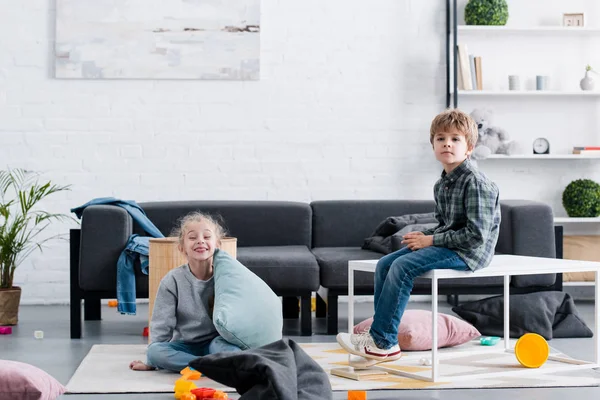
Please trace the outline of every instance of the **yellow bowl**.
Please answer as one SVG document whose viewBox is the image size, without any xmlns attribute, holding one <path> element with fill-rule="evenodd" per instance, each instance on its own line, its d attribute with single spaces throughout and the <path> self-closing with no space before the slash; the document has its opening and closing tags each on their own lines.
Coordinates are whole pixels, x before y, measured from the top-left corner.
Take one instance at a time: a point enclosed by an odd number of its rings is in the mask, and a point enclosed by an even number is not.
<svg viewBox="0 0 600 400">
<path fill-rule="evenodd" d="M 549 346 L 546 340 L 538 334 L 532 333 L 528 333 L 519 338 L 514 349 L 516 357 L 520 364 L 528 368 L 538 368 L 544 364 L 547 360 L 549 355 Z"/>
</svg>

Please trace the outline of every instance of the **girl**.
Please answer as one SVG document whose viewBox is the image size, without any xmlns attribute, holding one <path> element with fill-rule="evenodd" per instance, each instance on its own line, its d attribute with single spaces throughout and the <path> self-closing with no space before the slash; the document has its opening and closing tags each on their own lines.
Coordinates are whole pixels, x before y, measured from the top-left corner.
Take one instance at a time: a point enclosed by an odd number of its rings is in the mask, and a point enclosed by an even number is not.
<svg viewBox="0 0 600 400">
<path fill-rule="evenodd" d="M 212 320 L 212 310 L 214 303 L 213 256 L 224 234 L 223 227 L 210 216 L 198 212 L 194 212 L 182 218 L 179 229 L 175 232 L 179 239 L 178 249 L 186 255 L 188 263 L 172 270 L 162 279 L 158 289 L 150 325 L 152 343 L 148 346 L 146 363 L 138 360 L 131 362 L 129 367 L 133 370 L 153 370 L 157 368 L 179 372 L 187 366 L 190 361 L 202 356 L 219 352 L 240 351 L 240 348 L 224 340 L 217 332 Z"/>
</svg>

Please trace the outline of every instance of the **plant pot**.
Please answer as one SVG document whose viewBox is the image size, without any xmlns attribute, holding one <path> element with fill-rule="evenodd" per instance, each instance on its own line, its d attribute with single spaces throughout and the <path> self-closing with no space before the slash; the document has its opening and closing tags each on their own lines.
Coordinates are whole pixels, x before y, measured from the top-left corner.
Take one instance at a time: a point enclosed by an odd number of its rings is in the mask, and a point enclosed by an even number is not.
<svg viewBox="0 0 600 400">
<path fill-rule="evenodd" d="M 20 302 L 21 294 L 21 287 L 13 287 L 6 289 L 0 289 L 0 325 L 16 325 L 18 321 L 18 314 Z"/>
</svg>

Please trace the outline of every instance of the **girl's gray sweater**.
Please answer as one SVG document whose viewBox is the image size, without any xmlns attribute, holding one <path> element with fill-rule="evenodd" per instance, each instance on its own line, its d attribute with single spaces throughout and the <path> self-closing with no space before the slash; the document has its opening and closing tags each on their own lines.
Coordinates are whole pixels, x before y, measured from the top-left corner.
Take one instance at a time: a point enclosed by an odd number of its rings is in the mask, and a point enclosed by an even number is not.
<svg viewBox="0 0 600 400">
<path fill-rule="evenodd" d="M 189 343 L 198 343 L 210 341 L 218 335 L 212 320 L 212 308 L 214 304 L 214 281 L 213 277 L 205 281 L 197 279 L 190 270 L 189 266 L 185 264 L 168 272 L 160 283 L 154 304 L 150 326 L 151 342 L 183 341 Z"/>
</svg>

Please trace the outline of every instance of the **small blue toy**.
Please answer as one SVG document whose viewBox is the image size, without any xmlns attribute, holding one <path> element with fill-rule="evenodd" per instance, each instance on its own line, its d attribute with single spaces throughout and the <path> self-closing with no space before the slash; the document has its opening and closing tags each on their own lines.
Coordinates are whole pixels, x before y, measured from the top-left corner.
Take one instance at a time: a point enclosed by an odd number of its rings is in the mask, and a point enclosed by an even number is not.
<svg viewBox="0 0 600 400">
<path fill-rule="evenodd" d="M 485 336 L 480 338 L 480 344 L 486 346 L 491 346 L 495 345 L 499 342 L 501 338 L 500 337 L 492 336 Z"/>
</svg>

